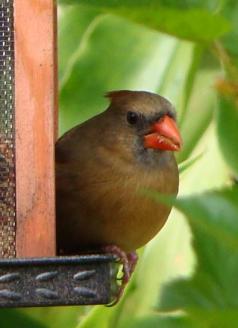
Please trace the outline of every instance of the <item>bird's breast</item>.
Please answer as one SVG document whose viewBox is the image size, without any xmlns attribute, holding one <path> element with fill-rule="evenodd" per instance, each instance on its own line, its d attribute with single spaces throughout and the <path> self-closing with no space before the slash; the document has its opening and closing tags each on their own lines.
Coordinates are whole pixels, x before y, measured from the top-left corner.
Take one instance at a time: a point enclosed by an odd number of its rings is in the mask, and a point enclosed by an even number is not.
<svg viewBox="0 0 238 328">
<path fill-rule="evenodd" d="M 65 173 L 66 180 L 64 186 L 68 185 L 68 189 L 57 190 L 58 197 L 57 206 L 58 220 L 62 222 L 59 226 L 58 235 L 61 240 L 61 244 L 64 244 L 64 237 L 67 241 L 67 247 L 74 252 L 81 247 L 94 247 L 107 244 L 116 244 L 124 250 L 129 252 L 134 250 L 145 244 L 156 235 L 165 223 L 171 209 L 161 203 L 158 203 L 151 199 L 142 192 L 145 188 L 168 194 L 176 194 L 178 187 L 178 177 L 177 166 L 174 160 L 165 165 L 157 168 L 148 168 L 146 169 L 142 166 L 129 163 L 124 163 L 122 167 L 122 161 L 111 158 L 111 160 L 103 165 L 100 162 L 97 170 L 92 168 L 90 162 L 75 175 Z"/>
<path fill-rule="evenodd" d="M 110 189 L 107 185 L 98 201 L 100 218 L 97 222 L 99 231 L 103 231 L 103 239 L 107 242 L 116 244 L 126 251 L 131 251 L 136 249 L 145 244 L 155 236 L 162 227 L 166 221 L 171 209 L 163 204 L 154 201 L 145 194 L 144 190 L 148 189 L 167 194 L 176 194 L 178 186 L 178 178 L 175 172 L 170 171 L 169 169 L 163 172 L 157 172 L 134 170 L 132 175 L 123 175 L 112 183 Z"/>
</svg>

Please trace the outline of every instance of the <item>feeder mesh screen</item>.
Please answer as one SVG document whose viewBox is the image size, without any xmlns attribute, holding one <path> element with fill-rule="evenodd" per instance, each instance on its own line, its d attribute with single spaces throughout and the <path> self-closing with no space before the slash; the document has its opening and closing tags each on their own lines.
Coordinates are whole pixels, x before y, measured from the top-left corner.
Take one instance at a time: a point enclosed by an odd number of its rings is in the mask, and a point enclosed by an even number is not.
<svg viewBox="0 0 238 328">
<path fill-rule="evenodd" d="M 15 257 L 15 238 L 16 228 L 15 197 L 15 168 L 14 135 L 14 46 L 13 23 L 13 0 L 0 0 L 0 257 L 7 258 Z"/>
</svg>

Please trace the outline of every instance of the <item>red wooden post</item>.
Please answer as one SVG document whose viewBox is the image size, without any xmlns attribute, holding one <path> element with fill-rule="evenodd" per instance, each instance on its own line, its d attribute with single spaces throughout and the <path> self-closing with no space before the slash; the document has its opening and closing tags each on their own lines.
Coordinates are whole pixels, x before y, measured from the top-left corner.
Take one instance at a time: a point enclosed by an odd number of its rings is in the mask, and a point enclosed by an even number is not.
<svg viewBox="0 0 238 328">
<path fill-rule="evenodd" d="M 56 5 L 54 0 L 14 0 L 15 62 L 15 125 L 16 137 L 15 141 L 16 149 L 16 210 L 17 216 L 16 239 L 16 247 L 17 257 L 55 256 L 55 208 L 54 173 L 54 147 L 55 137 L 56 89 Z"/>
</svg>

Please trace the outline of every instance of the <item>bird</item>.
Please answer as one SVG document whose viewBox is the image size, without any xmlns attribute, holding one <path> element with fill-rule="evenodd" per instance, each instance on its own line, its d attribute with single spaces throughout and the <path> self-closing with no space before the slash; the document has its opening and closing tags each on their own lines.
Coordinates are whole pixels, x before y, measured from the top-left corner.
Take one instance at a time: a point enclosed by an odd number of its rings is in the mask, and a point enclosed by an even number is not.
<svg viewBox="0 0 238 328">
<path fill-rule="evenodd" d="M 164 225 L 172 208 L 162 203 L 156 202 L 141 192 L 145 189 L 152 189 L 162 194 L 177 195 L 179 183 L 179 174 L 174 152 L 180 150 L 182 146 L 182 139 L 177 126 L 175 109 L 169 101 L 160 95 L 151 92 L 141 91 L 120 90 L 108 92 L 106 96 L 111 102 L 106 110 L 81 124 L 74 127 L 57 140 L 55 151 L 56 161 L 56 228 L 58 250 L 61 254 L 72 255 L 79 254 L 82 250 L 95 249 L 100 249 L 115 253 L 124 261 L 126 281 L 128 281 L 137 259 L 135 251 L 150 241 L 160 230 Z"/>
</svg>

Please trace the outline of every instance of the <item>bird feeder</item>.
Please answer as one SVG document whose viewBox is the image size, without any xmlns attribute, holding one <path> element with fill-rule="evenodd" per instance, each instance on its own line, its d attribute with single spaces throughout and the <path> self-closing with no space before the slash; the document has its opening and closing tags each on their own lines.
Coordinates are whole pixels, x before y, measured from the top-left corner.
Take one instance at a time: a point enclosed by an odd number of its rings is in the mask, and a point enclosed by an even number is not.
<svg viewBox="0 0 238 328">
<path fill-rule="evenodd" d="M 92 254 L 70 257 L 57 257 L 55 239 L 55 197 L 54 174 L 54 146 L 57 133 L 57 87 L 56 42 L 56 6 L 54 0 L 0 0 L 0 307 L 6 307 L 85 304 L 105 304 L 111 302 L 114 296 L 113 290 L 117 289 L 116 277 L 117 271 L 117 266 L 113 257 L 109 255 Z"/>
</svg>

